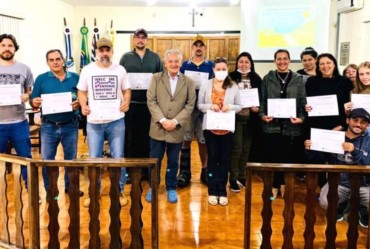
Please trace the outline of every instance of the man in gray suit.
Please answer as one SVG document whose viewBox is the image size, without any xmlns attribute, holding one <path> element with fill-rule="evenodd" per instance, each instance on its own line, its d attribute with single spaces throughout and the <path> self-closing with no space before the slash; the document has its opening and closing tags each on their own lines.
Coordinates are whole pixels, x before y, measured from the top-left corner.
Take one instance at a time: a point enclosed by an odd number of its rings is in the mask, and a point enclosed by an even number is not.
<svg viewBox="0 0 370 249">
<path fill-rule="evenodd" d="M 182 60 L 182 53 L 178 50 L 173 49 L 165 51 L 164 58 L 165 71 L 154 74 L 147 92 L 147 102 L 149 110 L 151 114 L 151 120 L 149 136 L 150 136 L 150 157 L 158 158 L 158 168 L 160 173 L 161 162 L 165 152 L 168 158 L 165 180 L 168 194 L 167 198 L 170 203 L 176 203 L 178 198 L 176 190 L 178 165 L 179 155 L 182 145 L 185 130 L 184 126 L 188 125 L 195 103 L 196 95 L 195 90 L 195 86 L 191 79 L 180 73 L 180 69 Z M 152 193 L 151 188 L 145 197 L 147 201 L 151 203 Z"/>
</svg>

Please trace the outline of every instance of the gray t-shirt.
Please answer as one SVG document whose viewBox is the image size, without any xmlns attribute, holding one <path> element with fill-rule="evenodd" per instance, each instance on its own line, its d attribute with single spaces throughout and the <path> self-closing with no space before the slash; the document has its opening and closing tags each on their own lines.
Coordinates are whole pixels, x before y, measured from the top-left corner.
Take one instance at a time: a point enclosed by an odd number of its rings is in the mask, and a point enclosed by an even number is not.
<svg viewBox="0 0 370 249">
<path fill-rule="evenodd" d="M 26 92 L 28 88 L 32 87 L 34 83 L 33 75 L 29 67 L 24 64 L 19 62 L 15 62 L 14 64 L 7 66 L 0 65 L 0 85 L 9 84 L 20 84 L 22 92 L 18 96 L 14 96 L 14 98 L 20 98 L 20 95 Z M 0 124 L 7 124 L 20 122 L 26 119 L 25 114 L 25 107 L 24 103 L 19 105 L 0 106 Z"/>
</svg>

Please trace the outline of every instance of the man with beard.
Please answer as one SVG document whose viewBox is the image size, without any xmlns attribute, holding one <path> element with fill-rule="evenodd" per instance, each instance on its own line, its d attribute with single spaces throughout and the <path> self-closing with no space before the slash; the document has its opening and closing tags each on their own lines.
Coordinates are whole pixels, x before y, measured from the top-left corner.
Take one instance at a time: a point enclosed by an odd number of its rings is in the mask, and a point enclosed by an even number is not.
<svg viewBox="0 0 370 249">
<path fill-rule="evenodd" d="M 87 133 L 89 153 L 89 158 L 97 158 L 102 157 L 104 141 L 107 138 L 112 158 L 124 158 L 124 148 L 125 128 L 124 117 L 129 108 L 131 93 L 130 85 L 125 68 L 117 64 L 112 62 L 113 52 L 113 47 L 112 42 L 108 39 L 103 37 L 98 40 L 97 45 L 97 61 L 86 66 L 82 70 L 78 84 L 78 98 L 80 102 L 82 114 L 87 116 Z M 122 166 L 119 185 L 121 193 L 120 203 L 122 207 L 127 205 L 128 201 L 123 192 L 124 186 L 126 179 L 126 169 Z M 90 199 L 88 195 L 84 202 L 84 207 L 89 207 L 90 203 Z M 98 188 L 101 189 L 101 183 L 99 178 Z"/>
<path fill-rule="evenodd" d="M 183 145 L 182 145 L 180 161 L 180 172 L 177 178 L 177 183 L 179 187 L 185 187 L 189 185 L 191 178 L 191 143 L 195 133 L 198 141 L 199 152 L 200 160 L 201 158 L 202 168 L 200 177 L 201 183 L 207 184 L 208 180 L 207 171 L 207 151 L 202 129 L 203 113 L 196 108 L 194 108 L 191 119 L 190 126 L 186 127 Z M 213 62 L 212 62 L 205 58 L 206 50 L 206 38 L 200 35 L 196 35 L 193 39 L 192 49 L 193 57 L 183 63 L 180 70 L 184 74 L 192 78 L 196 86 L 196 94 L 198 97 L 198 94 L 201 84 L 213 78 Z"/>
<path fill-rule="evenodd" d="M 14 36 L 10 34 L 2 34 L 0 37 L 0 78 L 2 79 L 0 82 L 0 87 L 3 94 L 5 94 L 7 89 L 11 95 L 9 95 L 6 101 L 3 98 L 0 107 L 0 153 L 5 153 L 7 145 L 10 141 L 18 156 L 31 158 L 31 146 L 29 129 L 29 125 L 26 119 L 25 112 L 25 104 L 29 99 L 29 95 L 31 92 L 31 88 L 34 83 L 33 76 L 29 67 L 22 63 L 14 59 L 15 52 L 20 48 Z M 27 188 L 27 168 L 24 166 L 21 167 L 21 173 Z M 18 94 L 13 94 L 15 90 Z"/>
<path fill-rule="evenodd" d="M 369 127 L 370 115 L 364 108 L 357 108 L 352 110 L 349 116 L 346 120 L 348 127 L 345 133 L 345 142 L 341 145 L 345 153 L 343 154 L 334 154 L 315 151 L 311 151 L 312 140 L 306 140 L 304 144 L 308 157 L 322 160 L 331 164 L 363 165 L 370 165 L 370 137 L 367 128 Z M 343 220 L 344 214 L 348 208 L 348 204 L 351 193 L 351 187 L 349 177 L 347 173 L 341 173 L 338 189 L 338 196 L 337 221 Z M 364 227 L 368 227 L 368 216 L 370 193 L 370 179 L 368 175 L 364 175 L 361 177 L 360 188 L 360 197 L 359 224 Z M 328 206 L 327 195 L 329 190 L 329 186 L 327 182 L 321 189 L 320 196 L 320 206 L 326 210 Z"/>
<path fill-rule="evenodd" d="M 125 118 L 126 131 L 125 142 L 125 153 L 126 157 L 135 158 L 145 158 L 149 157 L 149 136 L 150 120 L 151 116 L 148 110 L 146 92 L 152 76 L 155 73 L 163 71 L 162 63 L 158 54 L 153 52 L 147 47 L 148 41 L 148 34 L 146 30 L 141 28 L 136 30 L 133 37 L 133 41 L 134 49 L 131 51 L 124 54 L 119 63 L 125 68 L 128 73 L 132 90 L 132 94 L 130 106 L 130 110 L 126 113 Z M 143 170 L 143 174 L 147 177 L 147 170 Z"/>
</svg>

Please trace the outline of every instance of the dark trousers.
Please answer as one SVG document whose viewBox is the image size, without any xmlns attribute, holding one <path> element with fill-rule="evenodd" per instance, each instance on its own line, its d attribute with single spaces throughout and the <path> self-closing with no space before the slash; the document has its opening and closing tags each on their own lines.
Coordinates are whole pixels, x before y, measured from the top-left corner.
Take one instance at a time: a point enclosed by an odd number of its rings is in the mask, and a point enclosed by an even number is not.
<svg viewBox="0 0 370 249">
<path fill-rule="evenodd" d="M 161 164 L 165 151 L 167 156 L 167 167 L 165 177 L 166 190 L 175 190 L 177 186 L 177 176 L 179 156 L 180 151 L 182 146 L 182 142 L 178 143 L 168 143 L 164 141 L 154 140 L 156 139 L 150 139 L 150 157 L 154 158 L 158 158 L 158 164 L 157 162 L 158 172 L 158 183 L 160 183 L 160 178 Z"/>
<path fill-rule="evenodd" d="M 205 137 L 208 155 L 208 193 L 209 195 L 222 196 L 227 196 L 226 187 L 227 182 L 228 178 L 228 173 L 230 166 L 231 150 L 233 135 L 231 132 L 225 135 L 218 135 L 214 134 L 210 131 L 204 129 L 204 137 Z"/>
<path fill-rule="evenodd" d="M 264 133 L 264 143 L 266 152 L 265 157 L 265 162 L 274 163 L 303 163 L 304 151 L 303 136 L 286 136 L 281 134 L 271 133 Z M 285 184 L 284 178 L 284 174 L 281 172 L 275 172 L 274 175 L 273 188 L 280 188 L 280 186 Z"/>
</svg>

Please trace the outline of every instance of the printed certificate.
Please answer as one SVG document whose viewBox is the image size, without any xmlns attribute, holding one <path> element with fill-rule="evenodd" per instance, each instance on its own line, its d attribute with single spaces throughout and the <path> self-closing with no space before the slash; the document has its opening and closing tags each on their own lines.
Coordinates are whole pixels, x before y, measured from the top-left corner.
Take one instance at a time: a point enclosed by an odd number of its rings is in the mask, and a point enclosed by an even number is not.
<svg viewBox="0 0 370 249">
<path fill-rule="evenodd" d="M 196 89 L 200 89 L 200 87 L 201 85 L 209 80 L 209 73 L 193 71 L 189 70 L 185 70 L 184 74 L 187 76 L 192 79 L 195 84 Z"/>
<path fill-rule="evenodd" d="M 59 113 L 69 112 L 73 111 L 72 104 L 72 96 L 71 92 L 62 92 L 64 93 L 45 94 L 41 94 L 42 104 L 42 113 L 43 115 Z"/>
<path fill-rule="evenodd" d="M 151 73 L 128 73 L 128 78 L 131 85 L 131 89 L 135 90 L 136 89 L 148 89 L 148 87 L 151 81 L 153 74 Z"/>
<path fill-rule="evenodd" d="M 119 119 L 121 114 L 120 109 L 119 111 L 121 101 L 116 99 L 114 100 L 96 100 L 92 102 L 89 104 L 91 112 L 87 117 L 89 122 L 90 121 L 95 121 L 114 120 Z"/>
<path fill-rule="evenodd" d="M 252 107 L 257 107 L 260 105 L 259 100 L 258 88 L 250 88 L 252 89 L 248 89 L 240 90 L 241 104 L 243 108 Z"/>
<path fill-rule="evenodd" d="M 235 129 L 235 111 L 223 112 L 216 112 L 209 110 L 207 111 L 206 124 L 206 129 L 209 130 L 223 130 L 234 131 Z"/>
<path fill-rule="evenodd" d="M 0 84 L 0 106 L 16 105 L 20 105 L 22 103 L 21 100 L 21 95 L 22 93 L 20 84 Z"/>
<path fill-rule="evenodd" d="M 296 99 L 290 98 L 286 99 L 282 99 L 278 98 L 279 99 L 268 99 L 267 102 L 267 107 L 268 113 L 267 115 L 272 117 L 275 118 L 291 118 L 291 117 L 295 118 L 296 116 Z"/>
<path fill-rule="evenodd" d="M 363 108 L 367 111 L 370 112 L 370 95 L 368 94 L 352 94 L 351 97 L 351 101 L 353 104 L 353 105 L 352 109 L 359 108 Z"/>
<path fill-rule="evenodd" d="M 338 131 L 321 129 L 311 128 L 311 136 L 310 140 L 312 141 L 311 150 L 340 154 L 344 154 L 344 151 L 342 145 L 345 141 L 345 132 L 343 131 Z"/>
<path fill-rule="evenodd" d="M 311 106 L 312 110 L 308 112 L 308 116 L 312 117 L 317 116 L 338 116 L 339 114 L 338 104 L 337 97 L 336 95 L 322 95 L 324 96 L 307 97 L 307 104 Z"/>
</svg>

